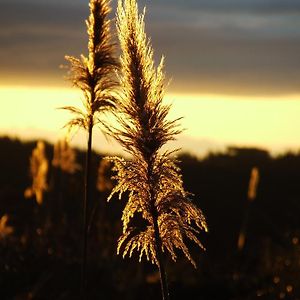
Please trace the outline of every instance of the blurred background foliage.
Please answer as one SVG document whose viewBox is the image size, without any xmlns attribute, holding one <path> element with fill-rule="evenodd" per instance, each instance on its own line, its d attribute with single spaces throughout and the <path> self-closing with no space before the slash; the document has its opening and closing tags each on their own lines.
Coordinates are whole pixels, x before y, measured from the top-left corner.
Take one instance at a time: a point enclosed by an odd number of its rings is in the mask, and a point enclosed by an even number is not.
<svg viewBox="0 0 300 300">
<path fill-rule="evenodd" d="M 256 299 L 300 299 L 300 154 L 288 153 L 272 158 L 266 150 L 231 147 L 224 153 L 212 153 L 201 160 L 186 153 L 179 153 L 178 157 L 186 189 L 195 194 L 193 198 L 206 215 L 210 233 L 200 236 L 208 251 L 202 252 L 191 244 L 192 254 L 199 266 L 195 270 L 182 255 L 176 264 L 167 261 L 171 299 L 233 300 Z M 52 145 L 45 143 L 45 155 L 50 163 L 47 178 L 48 185 L 41 204 L 37 204 L 35 197 L 25 198 L 23 193 L 32 183 L 29 170 L 31 153 L 38 142 L 23 142 L 2 136 L 0 143 L 0 281 L 1 300 L 45 299 L 50 300 L 79 299 L 82 224 L 83 172 L 84 152 L 76 149 L 76 167 L 73 172 L 68 172 L 53 162 L 54 149 Z M 112 187 L 110 166 L 102 160 L 103 155 L 93 152 L 93 202 L 89 206 L 88 293 L 90 299 L 160 299 L 159 276 L 155 267 L 144 261 L 138 264 L 138 258 L 124 260 L 116 254 L 117 240 L 121 233 L 121 215 L 125 202 L 114 199 L 108 205 L 106 198 Z M 256 199 L 250 203 L 247 198 L 249 179 L 253 167 L 257 167 L 260 175 Z M 242 227 L 245 240 L 244 248 L 238 249 L 237 242 Z"/>
</svg>

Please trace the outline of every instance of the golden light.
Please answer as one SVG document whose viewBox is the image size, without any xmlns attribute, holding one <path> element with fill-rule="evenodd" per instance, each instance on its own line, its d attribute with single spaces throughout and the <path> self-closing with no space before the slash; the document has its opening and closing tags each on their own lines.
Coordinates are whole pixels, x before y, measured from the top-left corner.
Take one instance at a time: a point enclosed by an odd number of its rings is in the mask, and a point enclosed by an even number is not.
<svg viewBox="0 0 300 300">
<path fill-rule="evenodd" d="M 300 100 L 299 95 L 292 95 L 273 97 L 249 97 L 217 95 L 171 95 L 167 97 L 169 102 L 173 103 L 172 116 L 183 116 L 182 125 L 187 129 L 184 133 L 189 136 L 195 138 L 200 138 L 215 141 L 220 144 L 227 145 L 258 147 L 266 148 L 278 153 L 285 150 L 294 149 L 298 149 L 300 145 Z"/>
<path fill-rule="evenodd" d="M 276 153 L 300 148 L 300 95 L 292 95 L 273 97 L 251 97 L 216 95 L 198 95 L 166 94 L 165 103 L 172 103 L 170 118 L 184 117 L 181 121 L 182 127 L 186 129 L 178 138 L 177 146 L 185 150 L 200 154 L 203 143 L 212 143 L 206 146 L 217 149 L 230 145 L 240 146 L 261 147 L 271 150 Z M 33 138 L 44 139 L 55 142 L 66 133 L 62 128 L 71 116 L 67 112 L 56 108 L 69 105 L 80 106 L 82 95 L 76 89 L 68 88 L 58 88 L 42 87 L 38 88 L 6 86 L 0 88 L 1 105 L 0 134 L 18 137 L 27 140 Z M 104 137 L 96 132 L 95 147 L 106 151 L 119 150 L 114 142 L 107 142 Z M 85 133 L 81 133 L 71 141 L 75 146 L 85 146 Z"/>
</svg>

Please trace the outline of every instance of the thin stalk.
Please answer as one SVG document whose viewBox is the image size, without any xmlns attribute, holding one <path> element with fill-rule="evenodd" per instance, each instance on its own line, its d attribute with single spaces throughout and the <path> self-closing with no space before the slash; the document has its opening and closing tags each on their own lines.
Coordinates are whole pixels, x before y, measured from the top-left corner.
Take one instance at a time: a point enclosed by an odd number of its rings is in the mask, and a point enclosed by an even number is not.
<svg viewBox="0 0 300 300">
<path fill-rule="evenodd" d="M 115 74 L 115 72 L 118 68 L 118 62 L 114 55 L 115 47 L 111 41 L 110 24 L 108 18 L 110 10 L 109 0 L 89 0 L 90 15 L 87 21 L 88 45 L 88 57 L 83 55 L 79 58 L 71 56 L 65 56 L 71 65 L 70 71 L 70 78 L 74 86 L 78 87 L 84 94 L 84 108 L 83 110 L 73 106 L 62 107 L 71 112 L 74 116 L 66 125 L 71 129 L 75 127 L 82 128 L 87 131 L 88 137 L 85 170 L 85 187 L 83 205 L 83 229 L 82 231 L 83 237 L 81 271 L 81 288 L 82 298 L 86 299 L 87 274 L 88 230 L 89 218 L 92 192 L 91 189 L 91 164 L 92 138 L 93 126 L 97 124 L 103 124 L 99 117 L 100 114 L 111 111 L 115 106 L 116 99 L 113 92 L 118 85 Z"/>
<path fill-rule="evenodd" d="M 248 190 L 246 206 L 244 214 L 244 217 L 239 236 L 238 241 L 238 251 L 244 250 L 243 249 L 245 244 L 246 234 L 246 230 L 248 225 L 249 219 L 250 210 L 252 205 L 252 202 L 256 199 L 257 191 L 257 186 L 259 182 L 259 170 L 257 167 L 253 167 L 251 171 L 251 175 L 250 177 Z"/>
<path fill-rule="evenodd" d="M 164 263 L 163 258 L 162 247 L 162 243 L 160 238 L 158 225 L 157 220 L 157 218 L 154 218 L 154 230 L 156 246 L 157 257 L 158 263 L 158 267 L 160 275 L 160 279 L 162 296 L 163 300 L 169 300 L 169 292 L 168 288 L 167 277 Z"/>
<path fill-rule="evenodd" d="M 239 252 L 243 250 L 245 245 L 247 229 L 249 220 L 250 213 L 251 207 L 251 202 L 249 201 L 247 201 L 244 213 L 244 215 L 238 238 L 238 245 L 237 243 L 238 250 Z"/>
<path fill-rule="evenodd" d="M 87 149 L 85 167 L 85 191 L 83 207 L 83 240 L 82 261 L 81 284 L 81 288 L 83 299 L 87 299 L 86 291 L 87 283 L 87 257 L 88 235 L 88 209 L 91 197 L 91 165 L 92 143 L 93 120 L 93 119 L 90 117 L 89 125 L 88 130 L 88 136 Z"/>
<path fill-rule="evenodd" d="M 155 194 L 152 187 L 151 186 L 150 191 L 151 210 L 153 221 L 154 233 L 156 249 L 158 265 L 159 272 L 160 274 L 160 278 L 162 297 L 163 300 L 169 300 L 169 292 L 168 288 L 167 277 L 164 262 L 162 250 L 162 243 L 159 230 L 158 221 L 158 214 L 157 210 L 155 206 Z M 153 169 L 153 163 L 151 162 L 151 158 L 147 159 L 146 157 L 146 160 L 148 160 L 148 181 L 151 185 L 151 176 Z"/>
</svg>

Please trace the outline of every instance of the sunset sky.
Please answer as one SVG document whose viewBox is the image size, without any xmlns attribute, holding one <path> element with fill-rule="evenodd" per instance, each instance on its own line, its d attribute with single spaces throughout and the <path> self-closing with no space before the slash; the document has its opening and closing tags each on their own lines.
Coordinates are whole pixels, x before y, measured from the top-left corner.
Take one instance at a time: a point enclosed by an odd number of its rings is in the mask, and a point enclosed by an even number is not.
<svg viewBox="0 0 300 300">
<path fill-rule="evenodd" d="M 170 118 L 183 116 L 182 127 L 186 129 L 179 137 L 177 142 L 171 145 L 200 155 L 212 150 L 222 150 L 229 146 L 263 147 L 277 153 L 288 150 L 300 150 L 300 2 L 296 0 L 213 0 L 145 0 L 139 2 L 140 9 L 146 5 L 146 31 L 151 38 L 157 61 L 161 55 L 166 55 L 166 73 L 171 82 L 167 90 L 166 103 L 173 103 Z M 0 0 L 0 98 L 1 104 L 0 135 L 7 134 L 25 139 L 42 138 L 53 142 L 63 134 L 61 128 L 68 119 L 68 114 L 55 108 L 62 106 L 80 103 L 80 95 L 64 78 L 67 71 L 59 67 L 65 63 L 64 54 L 77 55 L 86 52 L 87 37 L 84 21 L 88 15 L 88 1 L 78 0 Z M 107 151 L 118 149 L 114 143 L 109 143 L 98 132 L 95 136 L 95 148 Z M 80 133 L 74 139 L 74 144 L 82 146 L 85 141 L 85 135 Z M 112 1 L 113 9 L 116 5 L 116 1 Z"/>
</svg>

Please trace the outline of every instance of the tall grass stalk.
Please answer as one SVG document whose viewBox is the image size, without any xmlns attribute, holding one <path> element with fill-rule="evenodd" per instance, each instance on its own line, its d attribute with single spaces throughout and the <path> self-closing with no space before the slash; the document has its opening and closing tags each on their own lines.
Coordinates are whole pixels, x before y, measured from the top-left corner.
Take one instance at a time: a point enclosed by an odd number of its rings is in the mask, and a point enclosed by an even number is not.
<svg viewBox="0 0 300 300">
<path fill-rule="evenodd" d="M 75 86 L 83 92 L 84 98 L 83 102 L 84 106 L 84 110 L 74 107 L 63 107 L 74 115 L 74 116 L 66 126 L 72 127 L 81 127 L 87 131 L 87 150 L 85 166 L 85 191 L 83 207 L 83 236 L 82 271 L 81 287 L 84 299 L 86 296 L 86 282 L 87 278 L 86 273 L 87 258 L 88 226 L 88 212 L 91 199 L 91 161 L 93 128 L 97 124 L 104 125 L 100 115 L 114 108 L 115 104 L 114 92 L 117 85 L 115 74 L 118 64 L 114 54 L 115 48 L 111 38 L 110 27 L 110 22 L 107 17 L 110 11 L 109 0 L 90 0 L 89 6 L 90 8 L 90 14 L 89 18 L 86 22 L 89 39 L 88 42 L 88 57 L 81 55 L 80 59 L 70 56 L 65 57 L 70 63 L 71 67 L 70 72 L 70 78 Z"/>
<path fill-rule="evenodd" d="M 32 179 L 32 183 L 31 187 L 27 188 L 24 193 L 25 198 L 30 198 L 35 196 L 36 202 L 40 205 L 42 205 L 44 198 L 44 194 L 48 189 L 47 179 L 48 171 L 49 164 L 45 154 L 45 145 L 43 141 L 38 141 L 36 146 L 33 150 L 30 159 L 30 174 Z"/>
<path fill-rule="evenodd" d="M 122 252 L 123 257 L 127 255 L 132 256 L 134 249 L 139 253 L 140 261 L 144 254 L 148 260 L 157 265 L 160 273 L 162 296 L 164 300 L 169 299 L 169 295 L 164 260 L 164 255 L 168 252 L 173 260 L 177 260 L 176 249 L 180 249 L 195 267 L 195 262 L 192 258 L 185 243 L 186 238 L 192 240 L 202 248 L 203 247 L 197 236 L 200 230 L 207 230 L 205 219 L 201 211 L 189 198 L 190 194 L 184 190 L 179 168 L 175 164 L 171 157 L 171 152 L 162 152 L 161 149 L 168 141 L 173 140 L 180 131 L 177 126 L 177 120 L 168 121 L 167 117 L 170 107 L 162 103 L 164 92 L 164 75 L 163 68 L 164 64 L 162 59 L 157 69 L 154 67 L 153 56 L 153 51 L 149 41 L 146 37 L 144 26 L 144 13 L 139 15 L 136 0 L 119 0 L 117 15 L 117 25 L 122 54 L 120 59 L 122 71 L 120 80 L 123 91 L 123 100 L 117 103 L 116 117 L 118 121 L 119 127 L 112 129 L 111 133 L 114 137 L 133 158 L 129 161 L 116 157 L 111 159 L 114 163 L 117 183 L 108 200 L 116 193 L 121 197 L 124 192 L 128 191 L 129 198 L 122 215 L 123 227 L 123 233 L 118 242 L 118 254 Z M 141 216 L 145 223 L 143 228 L 133 225 L 131 221 L 137 214 Z"/>
<path fill-rule="evenodd" d="M 81 169 L 81 167 L 76 161 L 76 152 L 70 145 L 68 138 L 65 138 L 61 140 L 58 140 L 54 147 L 53 155 L 52 166 L 66 173 L 70 174 L 74 174 L 76 171 Z"/>
<path fill-rule="evenodd" d="M 256 199 L 257 195 L 257 189 L 259 181 L 260 176 L 259 174 L 259 170 L 257 167 L 253 167 L 251 170 L 250 178 L 248 187 L 247 200 L 243 219 L 241 227 L 238 238 L 237 247 L 238 251 L 242 251 L 245 245 L 246 239 L 246 233 L 249 220 L 250 211 L 251 207 L 251 203 Z"/>
<path fill-rule="evenodd" d="M 68 136 L 63 138 L 64 139 L 60 139 L 54 144 L 53 153 L 52 166 L 52 170 L 50 178 L 50 187 L 56 192 L 52 200 L 52 204 L 51 206 L 52 210 L 53 226 L 56 228 L 60 228 L 63 224 L 62 222 L 65 216 L 63 208 L 64 196 L 64 188 L 66 188 L 68 175 L 69 176 L 73 174 L 82 169 L 80 165 L 77 162 L 77 157 L 76 150 L 71 147 Z M 56 189 L 53 188 L 56 184 Z"/>
</svg>

